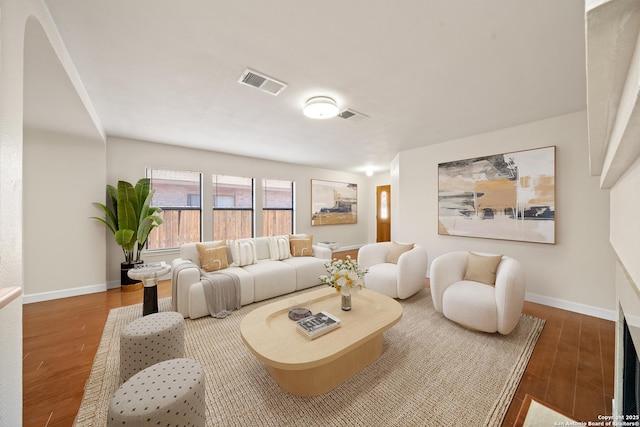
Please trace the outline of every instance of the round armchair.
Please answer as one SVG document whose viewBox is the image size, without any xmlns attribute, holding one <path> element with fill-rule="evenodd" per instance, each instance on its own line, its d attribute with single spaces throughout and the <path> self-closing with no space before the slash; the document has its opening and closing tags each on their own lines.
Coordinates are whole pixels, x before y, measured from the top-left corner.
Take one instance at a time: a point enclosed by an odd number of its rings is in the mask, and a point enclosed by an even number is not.
<svg viewBox="0 0 640 427">
<path fill-rule="evenodd" d="M 361 268 L 369 270 L 364 279 L 365 288 L 379 292 L 393 298 L 406 299 L 425 287 L 427 267 L 427 254 L 425 248 L 416 244 L 400 244 L 393 242 L 381 242 L 366 245 L 360 248 L 358 254 L 358 263 Z"/>
<path fill-rule="evenodd" d="M 430 286 L 434 308 L 447 318 L 467 328 L 490 333 L 498 332 L 504 335 L 509 334 L 518 325 L 524 302 L 525 287 L 521 264 L 516 260 L 509 257 L 491 254 L 477 254 L 465 251 L 446 253 L 438 257 L 432 263 L 430 273 Z"/>
</svg>

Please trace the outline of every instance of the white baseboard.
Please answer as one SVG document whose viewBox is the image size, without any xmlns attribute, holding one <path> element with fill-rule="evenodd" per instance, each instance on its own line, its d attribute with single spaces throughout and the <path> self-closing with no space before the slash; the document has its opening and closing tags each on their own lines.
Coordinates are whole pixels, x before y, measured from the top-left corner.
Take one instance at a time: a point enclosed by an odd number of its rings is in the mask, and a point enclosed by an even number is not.
<svg viewBox="0 0 640 427">
<path fill-rule="evenodd" d="M 525 300 L 531 302 L 549 306 L 574 312 L 613 321 L 618 321 L 618 316 L 616 310 L 609 310 L 564 300 L 530 293 L 525 293 Z"/>
<path fill-rule="evenodd" d="M 27 295 L 23 295 L 23 304 L 33 303 L 38 302 L 83 295 L 101 292 L 111 289 L 120 289 L 120 280 L 116 280 L 114 281 L 110 281 L 105 284 L 100 284 L 62 290 L 32 294 Z M 159 280 L 170 280 L 172 275 L 168 274 L 167 275 L 160 277 Z"/>
<path fill-rule="evenodd" d="M 93 285 L 75 288 L 46 292 L 24 295 L 23 296 L 23 304 L 26 304 L 51 300 L 95 293 L 106 291 L 108 287 L 107 284 L 99 284 L 97 285 Z M 119 280 L 117 283 L 119 288 Z"/>
<path fill-rule="evenodd" d="M 617 312 L 613 310 L 609 310 L 555 298 L 529 293 L 525 293 L 525 300 L 536 303 L 600 318 L 607 320 L 614 321 L 618 320 Z M 55 291 L 23 295 L 23 304 L 26 304 L 95 293 L 106 291 L 108 289 L 120 288 L 120 281 L 109 281 L 108 283 Z M 171 278 L 167 274 L 166 279 Z"/>
</svg>

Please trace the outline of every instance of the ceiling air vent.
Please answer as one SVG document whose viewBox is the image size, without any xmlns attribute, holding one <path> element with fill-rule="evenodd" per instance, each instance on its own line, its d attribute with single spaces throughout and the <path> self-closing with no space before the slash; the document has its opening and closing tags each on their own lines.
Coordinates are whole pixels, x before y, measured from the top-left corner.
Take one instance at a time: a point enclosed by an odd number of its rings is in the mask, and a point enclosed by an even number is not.
<svg viewBox="0 0 640 427">
<path fill-rule="evenodd" d="M 287 85 L 254 70 L 246 69 L 243 73 L 238 81 L 243 84 L 254 87 L 271 94 L 275 96 L 287 87 Z"/>
<path fill-rule="evenodd" d="M 369 117 L 365 115 L 354 110 L 347 108 L 338 114 L 338 117 L 349 120 L 353 122 L 359 122 Z"/>
</svg>

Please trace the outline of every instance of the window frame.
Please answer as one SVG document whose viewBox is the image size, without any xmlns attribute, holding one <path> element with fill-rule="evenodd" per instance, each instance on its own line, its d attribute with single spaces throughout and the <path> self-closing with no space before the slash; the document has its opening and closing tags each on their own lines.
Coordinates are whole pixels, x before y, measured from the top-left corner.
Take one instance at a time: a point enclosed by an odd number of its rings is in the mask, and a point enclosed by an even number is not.
<svg viewBox="0 0 640 427">
<path fill-rule="evenodd" d="M 191 205 L 191 201 L 194 200 L 194 192 L 189 192 L 185 193 L 186 199 L 186 206 L 170 206 L 154 205 L 152 199 L 152 206 L 161 208 L 163 212 L 180 211 L 199 211 L 198 229 L 198 240 L 190 242 L 178 242 L 178 246 L 174 246 L 159 248 L 150 248 L 149 244 L 152 240 L 150 236 L 145 245 L 145 251 L 154 253 L 179 250 L 182 245 L 189 243 L 197 243 L 203 241 L 203 211 L 202 207 L 203 203 L 203 173 L 198 171 L 192 171 L 161 168 L 153 168 L 147 167 L 145 170 L 145 176 L 151 180 L 151 189 L 154 189 L 153 182 L 153 172 L 158 171 L 197 174 L 198 178 L 199 202 L 198 206 Z M 151 233 L 158 232 L 156 227 Z M 178 223 L 181 222 L 179 218 Z"/>
<path fill-rule="evenodd" d="M 263 205 L 262 207 L 263 217 L 263 228 L 262 226 L 263 235 L 266 235 L 265 230 L 264 211 L 291 211 L 291 217 L 290 232 L 282 234 L 295 234 L 295 210 L 296 206 L 295 197 L 295 180 L 278 179 L 264 178 L 262 180 L 262 185 L 263 197 L 262 201 Z M 267 182 L 272 181 L 289 182 L 291 185 L 291 208 L 272 208 L 266 207 L 267 203 Z"/>
<path fill-rule="evenodd" d="M 212 195 L 212 216 L 211 220 L 212 228 L 212 240 L 223 240 L 215 235 L 215 211 L 251 211 L 251 234 L 249 238 L 255 237 L 255 178 L 244 177 L 240 176 L 223 174 L 213 174 L 212 177 L 211 187 Z M 223 176 L 251 180 L 251 208 L 241 208 L 235 207 L 231 208 L 227 207 L 216 207 L 215 198 L 220 196 L 213 193 L 213 178 Z M 245 237 L 237 237 L 241 239 Z"/>
</svg>

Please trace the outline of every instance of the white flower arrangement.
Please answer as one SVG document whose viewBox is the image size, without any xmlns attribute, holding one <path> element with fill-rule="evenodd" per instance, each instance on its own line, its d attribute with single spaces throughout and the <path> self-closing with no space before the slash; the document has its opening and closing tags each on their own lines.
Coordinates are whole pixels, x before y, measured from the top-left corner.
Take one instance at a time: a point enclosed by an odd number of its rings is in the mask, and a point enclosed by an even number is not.
<svg viewBox="0 0 640 427">
<path fill-rule="evenodd" d="M 346 291 L 352 291 L 362 289 L 364 282 L 364 277 L 368 270 L 363 270 L 359 268 L 357 261 L 352 260 L 350 256 L 346 256 L 344 260 L 340 259 L 333 259 L 331 262 L 324 264 L 328 274 L 319 277 L 321 283 L 334 287 L 339 294 L 343 289 Z"/>
</svg>

